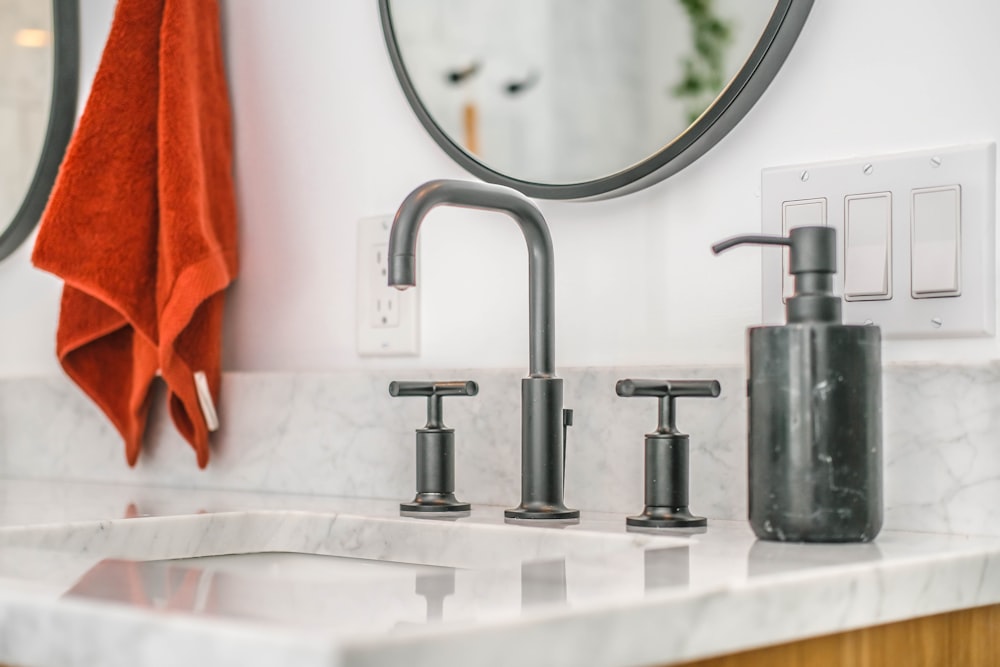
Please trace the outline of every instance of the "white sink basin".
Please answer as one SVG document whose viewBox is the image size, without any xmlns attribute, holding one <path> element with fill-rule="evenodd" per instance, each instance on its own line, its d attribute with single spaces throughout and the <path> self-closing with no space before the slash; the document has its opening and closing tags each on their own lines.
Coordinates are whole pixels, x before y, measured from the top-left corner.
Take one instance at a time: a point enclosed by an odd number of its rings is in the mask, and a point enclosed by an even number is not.
<svg viewBox="0 0 1000 667">
<path fill-rule="evenodd" d="M 561 559 L 585 559 L 623 551 L 641 552 L 650 546 L 663 547 L 686 544 L 683 539 L 636 534 L 588 531 L 577 527 L 564 530 L 551 526 L 491 524 L 469 520 L 447 521 L 315 512 L 275 511 L 251 511 L 164 517 L 150 517 L 51 525 L 0 528 L 0 547 L 14 547 L 75 555 L 92 563 L 108 559 L 140 562 L 171 561 L 176 565 L 240 575 L 251 572 L 264 577 L 286 577 L 298 573 L 320 580 L 399 575 L 429 574 L 428 568 L 453 568 L 469 570 L 516 568 L 522 563 Z M 198 559 L 183 563 L 177 559 Z"/>
<path fill-rule="evenodd" d="M 267 552 L 146 561 L 104 559 L 93 565 L 62 593 L 65 598 L 110 601 L 135 607 L 221 618 L 248 620 L 298 628 L 373 630 L 389 631 L 401 625 L 426 623 L 441 618 L 444 599 L 456 593 L 456 573 L 469 571 L 445 567 L 312 554 Z"/>
<path fill-rule="evenodd" d="M 450 572 L 453 568 L 388 561 L 297 553 L 268 552 L 197 557 L 162 561 L 153 561 L 200 569 L 204 572 L 259 576 L 313 582 L 321 584 L 344 581 L 357 581 L 363 578 L 383 578 L 387 576 L 413 574 L 432 575 Z"/>
<path fill-rule="evenodd" d="M 443 619 L 481 619 L 485 616 L 512 617 L 529 607 L 564 603 L 573 596 L 574 581 L 588 584 L 582 589 L 600 595 L 642 586 L 642 560 L 647 547 L 666 548 L 687 544 L 684 539 L 550 526 L 510 525 L 469 520 L 448 521 L 314 512 L 254 511 L 165 517 L 152 517 L 0 529 L 0 546 L 62 562 L 61 577 L 48 567 L 45 582 L 55 596 L 107 601 L 150 609 L 350 633 L 394 632 Z M 27 576 L 32 559 L 20 557 L 1 564 L 0 577 Z M 604 559 L 598 583 L 591 582 L 591 563 Z M 608 570 L 608 557 L 622 564 Z"/>
<path fill-rule="evenodd" d="M 332 513 L 281 511 L 250 511 L 163 517 L 150 517 L 52 525 L 7 527 L 0 529 L 0 546 L 26 547 L 137 560 L 157 560 L 265 552 L 305 553 L 464 568 L 484 568 L 569 555 L 601 554 L 624 549 L 642 549 L 649 545 L 685 544 L 681 539 L 637 534 L 605 533 L 549 526 L 490 524 L 467 521 L 428 520 Z"/>
</svg>

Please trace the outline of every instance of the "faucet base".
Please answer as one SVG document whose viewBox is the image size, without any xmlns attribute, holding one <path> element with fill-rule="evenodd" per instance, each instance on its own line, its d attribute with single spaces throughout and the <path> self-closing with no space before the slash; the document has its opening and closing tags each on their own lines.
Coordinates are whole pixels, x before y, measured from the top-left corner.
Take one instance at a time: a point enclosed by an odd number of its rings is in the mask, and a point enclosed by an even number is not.
<svg viewBox="0 0 1000 667">
<path fill-rule="evenodd" d="M 454 493 L 421 492 L 417 494 L 413 502 L 400 504 L 400 511 L 409 513 L 416 512 L 467 512 L 471 510 L 471 505 L 457 500 Z"/>
<path fill-rule="evenodd" d="M 563 408 L 563 380 L 555 377 L 530 377 L 522 379 L 522 411 L 521 475 L 522 490 L 520 506 L 505 511 L 505 518 L 538 520 L 579 519 L 579 511 L 567 508 L 564 503 L 565 441 L 565 428 L 570 423 Z"/>
<path fill-rule="evenodd" d="M 687 506 L 681 507 L 669 507 L 647 506 L 641 515 L 626 517 L 627 526 L 647 528 L 676 528 L 703 527 L 707 526 L 707 518 L 692 515 Z"/>
<path fill-rule="evenodd" d="M 505 510 L 504 514 L 506 518 L 526 520 L 547 520 L 570 519 L 577 519 L 581 516 L 579 510 L 570 509 L 563 506 L 541 505 L 535 505 L 529 506 L 521 505 L 519 507 Z"/>
</svg>

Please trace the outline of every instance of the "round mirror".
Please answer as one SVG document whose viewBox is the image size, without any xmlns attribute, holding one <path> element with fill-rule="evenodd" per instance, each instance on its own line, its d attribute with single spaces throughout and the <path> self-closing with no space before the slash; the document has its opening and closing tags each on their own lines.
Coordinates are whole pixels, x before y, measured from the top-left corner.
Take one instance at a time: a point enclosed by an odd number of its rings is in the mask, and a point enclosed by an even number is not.
<svg viewBox="0 0 1000 667">
<path fill-rule="evenodd" d="M 38 223 L 52 187 L 75 122 L 78 75 L 78 0 L 55 0 L 51 3 L 34 0 L 0 0 L 0 96 L 0 231 L 0 259 L 6 257 L 20 245 Z"/>
<path fill-rule="evenodd" d="M 670 176 L 702 155 L 732 129 L 762 93 L 784 61 L 803 25 L 814 0 L 485 0 L 380 0 L 380 13 L 387 47 L 405 95 L 425 128 L 447 153 L 481 180 L 511 186 L 530 196 L 555 199 L 602 198 L 637 190 Z"/>
</svg>

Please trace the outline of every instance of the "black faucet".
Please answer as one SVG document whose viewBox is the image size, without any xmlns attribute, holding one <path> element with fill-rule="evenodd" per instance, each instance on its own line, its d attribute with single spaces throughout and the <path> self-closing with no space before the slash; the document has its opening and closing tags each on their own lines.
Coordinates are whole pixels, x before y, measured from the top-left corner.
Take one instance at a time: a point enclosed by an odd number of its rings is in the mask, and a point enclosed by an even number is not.
<svg viewBox="0 0 1000 667">
<path fill-rule="evenodd" d="M 554 371 L 554 287 L 553 250 L 548 227 L 539 209 L 520 193 L 507 187 L 458 180 L 433 180 L 419 187 L 406 197 L 397 212 L 390 232 L 388 266 L 388 284 L 403 290 L 416 284 L 415 254 L 419 224 L 429 211 L 439 205 L 444 205 L 496 211 L 508 214 L 518 225 L 525 237 L 529 256 L 529 322 L 530 348 L 529 377 L 522 379 L 522 492 L 520 506 L 505 511 L 505 517 L 516 519 L 576 519 L 580 512 L 564 506 L 565 427 L 570 423 L 570 411 L 563 411 L 563 384 Z"/>
</svg>

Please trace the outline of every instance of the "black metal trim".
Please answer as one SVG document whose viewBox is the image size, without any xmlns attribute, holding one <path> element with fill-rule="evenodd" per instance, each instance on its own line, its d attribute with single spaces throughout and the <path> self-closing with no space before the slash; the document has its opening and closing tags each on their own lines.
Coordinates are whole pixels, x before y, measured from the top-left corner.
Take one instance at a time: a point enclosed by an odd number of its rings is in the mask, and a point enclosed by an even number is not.
<svg viewBox="0 0 1000 667">
<path fill-rule="evenodd" d="M 802 29 L 815 0 L 779 0 L 762 36 L 743 67 L 701 117 L 673 141 L 651 156 L 619 172 L 603 178 L 571 184 L 547 184 L 517 179 L 494 170 L 463 150 L 437 124 L 423 106 L 408 75 L 394 36 L 389 0 L 377 0 L 386 45 L 393 67 L 407 100 L 421 123 L 438 145 L 461 166 L 481 180 L 514 188 L 531 197 L 568 200 L 605 199 L 640 190 L 676 173 L 703 155 L 732 130 L 761 96 L 784 62 Z"/>
<path fill-rule="evenodd" d="M 23 200 L 13 219 L 0 236 L 0 261 L 16 250 L 31 233 L 38 223 L 46 205 L 75 124 L 79 77 L 79 52 L 80 48 L 78 0 L 53 0 L 53 33 L 54 37 L 53 84 L 46 135 L 34 176 Z"/>
</svg>

